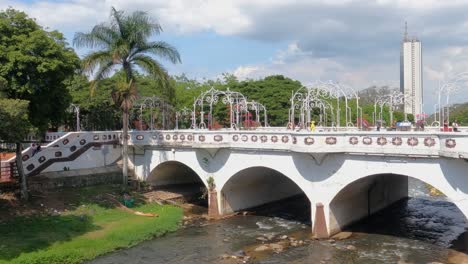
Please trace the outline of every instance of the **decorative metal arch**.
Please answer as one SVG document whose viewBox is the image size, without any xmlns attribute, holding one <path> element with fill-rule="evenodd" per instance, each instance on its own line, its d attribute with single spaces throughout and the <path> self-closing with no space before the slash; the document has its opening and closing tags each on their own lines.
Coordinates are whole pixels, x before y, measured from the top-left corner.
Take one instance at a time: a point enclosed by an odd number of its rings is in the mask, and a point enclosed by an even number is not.
<svg viewBox="0 0 468 264">
<path fill-rule="evenodd" d="M 447 80 L 443 81 L 439 81 L 438 94 L 438 103 L 434 105 L 434 111 L 435 115 L 434 117 L 434 121 L 430 126 L 437 126 L 441 127 L 445 122 L 450 122 L 450 96 L 460 91 L 468 86 L 468 72 L 463 72 L 455 75 Z M 442 97 L 445 96 L 445 102 L 442 102 Z"/>
<path fill-rule="evenodd" d="M 221 102 L 226 105 L 229 105 L 230 128 L 239 128 L 241 123 L 242 114 L 248 111 L 247 104 L 247 99 L 244 95 L 239 92 L 231 91 L 228 87 L 226 91 L 217 90 L 213 87 L 210 89 L 200 94 L 200 96 L 195 100 L 193 105 L 192 120 L 192 128 L 199 128 L 203 129 L 208 127 L 209 128 L 213 127 L 213 106 L 219 102 L 219 98 L 222 98 Z M 205 120 L 205 110 L 208 110 L 208 115 Z M 197 111 L 199 114 L 199 121 L 197 124 Z"/>
<path fill-rule="evenodd" d="M 176 117 L 175 124 L 175 128 L 176 130 L 179 129 L 181 119 L 183 120 L 189 118 L 190 118 L 191 122 L 191 124 L 193 124 L 193 114 L 192 110 L 186 107 L 184 107 L 175 113 L 175 119 Z M 192 126 L 190 127 L 193 128 Z"/>
<path fill-rule="evenodd" d="M 173 122 L 173 118 L 175 114 L 175 109 L 170 103 L 163 99 L 159 97 L 155 96 L 145 97 L 140 98 L 135 102 L 134 107 L 134 111 L 139 114 L 140 125 L 140 129 L 142 129 L 142 122 L 148 121 L 150 131 L 155 129 L 155 120 L 161 120 L 161 125 L 162 129 L 171 129 Z M 145 118 L 144 114 L 149 114 L 149 117 Z M 148 118 L 150 120 L 144 120 Z"/>
<path fill-rule="evenodd" d="M 291 100 L 291 107 L 289 111 L 289 119 L 288 128 L 294 128 L 295 124 L 296 114 L 297 113 L 299 121 L 299 125 L 302 129 L 308 127 L 311 122 L 311 111 L 315 108 L 320 108 L 320 118 L 319 125 L 328 125 L 328 116 L 327 111 L 328 109 L 332 117 L 331 125 L 333 126 L 335 122 L 335 118 L 333 108 L 333 106 L 327 101 L 332 98 L 332 94 L 328 91 L 314 85 L 313 86 L 303 87 L 298 90 L 292 94 Z"/>
</svg>

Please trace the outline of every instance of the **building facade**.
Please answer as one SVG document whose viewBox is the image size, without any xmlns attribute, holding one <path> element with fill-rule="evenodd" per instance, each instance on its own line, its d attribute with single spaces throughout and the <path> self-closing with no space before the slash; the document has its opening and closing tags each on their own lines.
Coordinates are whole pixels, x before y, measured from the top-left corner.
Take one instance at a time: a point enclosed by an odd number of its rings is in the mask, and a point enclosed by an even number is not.
<svg viewBox="0 0 468 264">
<path fill-rule="evenodd" d="M 417 119 L 422 116 L 423 110 L 423 90 L 422 67 L 422 49 L 421 42 L 416 38 L 409 38 L 406 30 L 405 35 L 401 47 L 400 70 L 400 91 L 405 94 L 404 112 L 408 114 L 413 114 L 416 120 Z"/>
</svg>

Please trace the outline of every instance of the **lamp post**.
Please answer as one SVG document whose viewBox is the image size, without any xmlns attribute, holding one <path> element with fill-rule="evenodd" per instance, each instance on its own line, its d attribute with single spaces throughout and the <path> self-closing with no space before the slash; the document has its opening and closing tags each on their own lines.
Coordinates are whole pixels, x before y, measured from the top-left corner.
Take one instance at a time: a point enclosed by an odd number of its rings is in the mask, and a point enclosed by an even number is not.
<svg viewBox="0 0 468 264">
<path fill-rule="evenodd" d="M 81 130 L 80 127 L 80 110 L 79 105 L 72 104 L 69 106 L 73 109 L 71 110 L 76 113 L 76 131 L 80 131 Z"/>
</svg>

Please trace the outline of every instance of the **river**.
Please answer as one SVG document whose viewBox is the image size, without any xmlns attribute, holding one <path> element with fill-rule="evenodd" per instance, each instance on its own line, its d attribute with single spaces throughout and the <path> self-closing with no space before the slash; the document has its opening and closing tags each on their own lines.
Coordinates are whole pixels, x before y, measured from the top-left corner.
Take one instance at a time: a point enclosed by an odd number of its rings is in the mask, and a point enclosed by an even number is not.
<svg viewBox="0 0 468 264">
<path fill-rule="evenodd" d="M 118 251 L 98 258 L 88 263 L 98 264 L 137 263 L 243 263 L 362 263 L 429 263 L 433 262 L 448 263 L 468 263 L 468 226 L 462 213 L 443 197 L 431 197 L 426 185 L 416 180 L 410 180 L 410 198 L 395 205 L 348 229 L 353 232 L 350 238 L 342 240 L 313 240 L 310 236 L 310 227 L 305 219 L 308 212 L 292 205 L 302 204 L 303 196 L 282 203 L 279 209 L 277 205 L 270 215 L 260 211 L 255 215 L 242 215 L 218 221 L 206 222 L 184 228 L 160 238 L 144 242 L 132 248 Z M 283 243 L 280 241 L 302 241 L 297 245 L 274 251 L 270 250 L 258 250 L 262 243 Z M 250 258 L 231 259 L 230 255 L 241 255 L 245 252 Z M 262 242 L 258 239 L 266 237 L 271 240 Z"/>
</svg>

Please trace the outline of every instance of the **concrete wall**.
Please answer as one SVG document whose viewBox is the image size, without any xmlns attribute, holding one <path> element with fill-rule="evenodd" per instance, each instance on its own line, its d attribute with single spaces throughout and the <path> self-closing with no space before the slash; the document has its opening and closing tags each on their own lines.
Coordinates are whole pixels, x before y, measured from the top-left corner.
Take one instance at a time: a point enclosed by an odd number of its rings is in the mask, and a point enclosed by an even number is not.
<svg viewBox="0 0 468 264">
<path fill-rule="evenodd" d="M 255 167 L 243 170 L 232 176 L 224 186 L 221 193 L 221 207 L 224 214 L 244 209 L 250 208 L 271 202 L 283 199 L 302 193 L 302 190 L 292 181 L 285 176 L 278 172 L 264 167 Z"/>
<path fill-rule="evenodd" d="M 116 166 L 108 166 L 110 167 L 105 167 L 89 169 L 83 169 L 71 171 L 63 171 L 43 173 L 29 179 L 28 182 L 28 188 L 31 190 L 36 190 L 40 191 L 68 187 L 68 188 L 90 186 L 102 184 L 122 184 L 122 171 L 120 167 Z"/>
<path fill-rule="evenodd" d="M 340 191 L 330 204 L 329 215 L 329 235 L 335 234 L 341 231 L 346 227 L 375 213 L 408 196 L 408 177 L 404 176 L 386 174 L 388 175 L 375 175 L 360 179 L 350 184 Z"/>
</svg>

